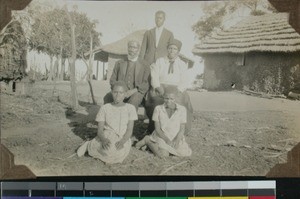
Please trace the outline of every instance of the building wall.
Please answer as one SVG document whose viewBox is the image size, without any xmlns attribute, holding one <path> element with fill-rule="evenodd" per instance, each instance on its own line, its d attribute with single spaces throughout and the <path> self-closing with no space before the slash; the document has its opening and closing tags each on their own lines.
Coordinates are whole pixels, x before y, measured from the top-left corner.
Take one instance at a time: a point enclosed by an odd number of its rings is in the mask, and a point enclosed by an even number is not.
<svg viewBox="0 0 300 199">
<path fill-rule="evenodd" d="M 240 54 L 234 54 L 232 53 L 208 55 L 204 56 L 205 63 L 204 74 L 204 88 L 211 90 L 231 90 L 233 84 L 235 84 L 235 88 L 240 90 L 244 88 L 250 89 L 255 91 L 264 92 L 275 94 L 286 93 L 299 81 L 300 66 L 300 52 L 294 53 L 272 53 L 250 52 L 252 53 Z"/>
</svg>

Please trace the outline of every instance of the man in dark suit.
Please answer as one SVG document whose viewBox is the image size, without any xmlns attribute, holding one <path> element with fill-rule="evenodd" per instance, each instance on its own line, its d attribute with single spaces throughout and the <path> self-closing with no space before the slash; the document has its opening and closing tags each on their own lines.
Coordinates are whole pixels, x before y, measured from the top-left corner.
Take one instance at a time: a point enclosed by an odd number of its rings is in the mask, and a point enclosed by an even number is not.
<svg viewBox="0 0 300 199">
<path fill-rule="evenodd" d="M 133 105 L 138 109 L 138 106 L 141 104 L 146 93 L 149 89 L 149 83 L 148 79 L 150 74 L 150 68 L 145 63 L 145 62 L 139 59 L 138 56 L 140 48 L 140 45 L 138 41 L 128 41 L 128 55 L 126 59 L 117 61 L 115 64 L 112 75 L 111 74 L 110 82 L 111 86 L 117 81 L 124 81 L 128 88 L 126 95 L 125 101 Z M 104 97 L 104 103 L 108 103 L 113 102 L 111 92 Z"/>
<path fill-rule="evenodd" d="M 174 37 L 172 32 L 168 30 L 163 26 L 165 19 L 165 12 L 161 11 L 157 11 L 155 14 L 155 19 L 156 27 L 145 32 L 142 43 L 139 57 L 145 60 L 149 65 L 155 62 L 158 58 L 163 57 L 167 55 L 167 47 L 169 43 Z"/>
</svg>

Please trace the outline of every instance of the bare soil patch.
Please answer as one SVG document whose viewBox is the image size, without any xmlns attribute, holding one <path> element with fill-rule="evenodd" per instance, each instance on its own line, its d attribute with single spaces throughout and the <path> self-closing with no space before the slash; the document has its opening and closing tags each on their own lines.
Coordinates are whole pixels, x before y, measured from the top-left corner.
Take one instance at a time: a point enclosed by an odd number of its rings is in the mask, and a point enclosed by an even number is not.
<svg viewBox="0 0 300 199">
<path fill-rule="evenodd" d="M 185 136 L 192 149 L 193 153 L 191 157 L 181 158 L 172 156 L 162 159 L 156 157 L 149 151 L 138 150 L 133 147 L 129 155 L 122 164 L 109 165 L 88 156 L 78 158 L 75 154 L 76 149 L 84 140 L 93 138 L 97 132 L 97 124 L 94 120 L 100 106 L 91 104 L 87 94 L 81 92 L 80 98 L 81 111 L 75 112 L 68 107 L 69 96 L 68 92 L 59 91 L 53 96 L 53 90 L 48 86 L 43 88 L 40 84 L 34 88 L 25 96 L 17 96 L 1 92 L 1 142 L 14 153 L 16 164 L 23 164 L 29 167 L 37 176 L 102 175 L 219 175 L 264 176 L 275 165 L 286 161 L 286 155 L 300 140 L 299 128 L 295 125 L 300 118 L 298 112 L 286 110 L 275 109 L 227 110 L 218 111 L 214 109 L 210 111 L 208 106 L 205 110 L 197 109 L 194 114 L 193 128 L 190 134 Z M 140 132 L 144 132 L 146 126 L 141 119 L 135 123 L 134 133 L 138 138 Z M 202 100 L 210 93 L 199 95 Z M 285 106 L 289 104 L 288 100 L 284 100 Z M 193 100 L 197 93 L 192 93 Z M 220 96 L 228 95 L 220 92 Z M 290 103 L 294 106 L 294 102 Z"/>
</svg>

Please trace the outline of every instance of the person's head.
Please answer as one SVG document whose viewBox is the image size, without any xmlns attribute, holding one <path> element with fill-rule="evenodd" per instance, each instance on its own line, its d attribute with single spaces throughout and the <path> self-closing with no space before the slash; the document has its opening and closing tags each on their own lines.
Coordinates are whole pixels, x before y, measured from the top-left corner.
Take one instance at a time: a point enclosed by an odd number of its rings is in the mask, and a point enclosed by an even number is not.
<svg viewBox="0 0 300 199">
<path fill-rule="evenodd" d="M 181 41 L 174 39 L 170 41 L 167 48 L 168 52 L 168 57 L 171 61 L 172 60 L 176 59 L 179 54 L 182 44 Z"/>
<path fill-rule="evenodd" d="M 155 22 L 157 27 L 161 27 L 164 23 L 165 19 L 165 12 L 163 11 L 157 11 L 155 14 Z"/>
<path fill-rule="evenodd" d="M 128 89 L 126 84 L 124 83 L 126 82 L 120 81 L 116 81 L 112 86 L 112 95 L 114 102 L 115 103 L 119 103 L 123 102 L 123 101 L 125 97 L 125 93 L 126 93 Z"/>
<path fill-rule="evenodd" d="M 173 108 L 174 108 L 176 104 L 175 105 L 175 100 L 178 90 L 176 87 L 170 86 L 171 87 L 166 87 L 164 91 L 164 95 L 163 96 L 166 107 Z"/>
<path fill-rule="evenodd" d="M 136 56 L 137 58 L 139 53 L 140 47 L 140 43 L 138 41 L 134 40 L 130 40 L 127 45 L 128 49 L 128 57 L 130 57 L 132 59 L 136 58 Z"/>
</svg>

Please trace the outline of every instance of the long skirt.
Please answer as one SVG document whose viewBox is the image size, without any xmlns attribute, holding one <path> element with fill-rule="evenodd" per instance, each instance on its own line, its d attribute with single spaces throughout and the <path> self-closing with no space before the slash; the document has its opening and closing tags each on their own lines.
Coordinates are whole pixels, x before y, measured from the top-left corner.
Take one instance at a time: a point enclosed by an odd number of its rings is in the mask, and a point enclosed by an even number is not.
<svg viewBox="0 0 300 199">
<path fill-rule="evenodd" d="M 177 148 L 174 148 L 174 147 L 167 144 L 164 140 L 157 136 L 155 132 L 150 136 L 150 140 L 153 142 L 158 144 L 159 148 L 163 149 L 167 151 L 171 154 L 177 156 L 182 156 L 180 157 L 187 156 L 191 156 L 192 152 L 192 151 L 185 140 L 184 136 L 180 141 Z"/>
<path fill-rule="evenodd" d="M 124 145 L 123 148 L 119 150 L 115 147 L 115 143 L 120 140 L 119 136 L 116 134 L 112 132 L 104 132 L 106 138 L 110 140 L 110 145 L 108 149 L 103 149 L 101 141 L 97 138 L 95 138 L 91 140 L 84 143 L 78 150 L 80 150 L 82 154 L 87 150 L 88 154 L 93 157 L 101 160 L 106 163 L 111 164 L 118 163 L 122 163 L 124 160 L 128 155 L 130 151 L 132 143 L 130 138 Z"/>
</svg>

